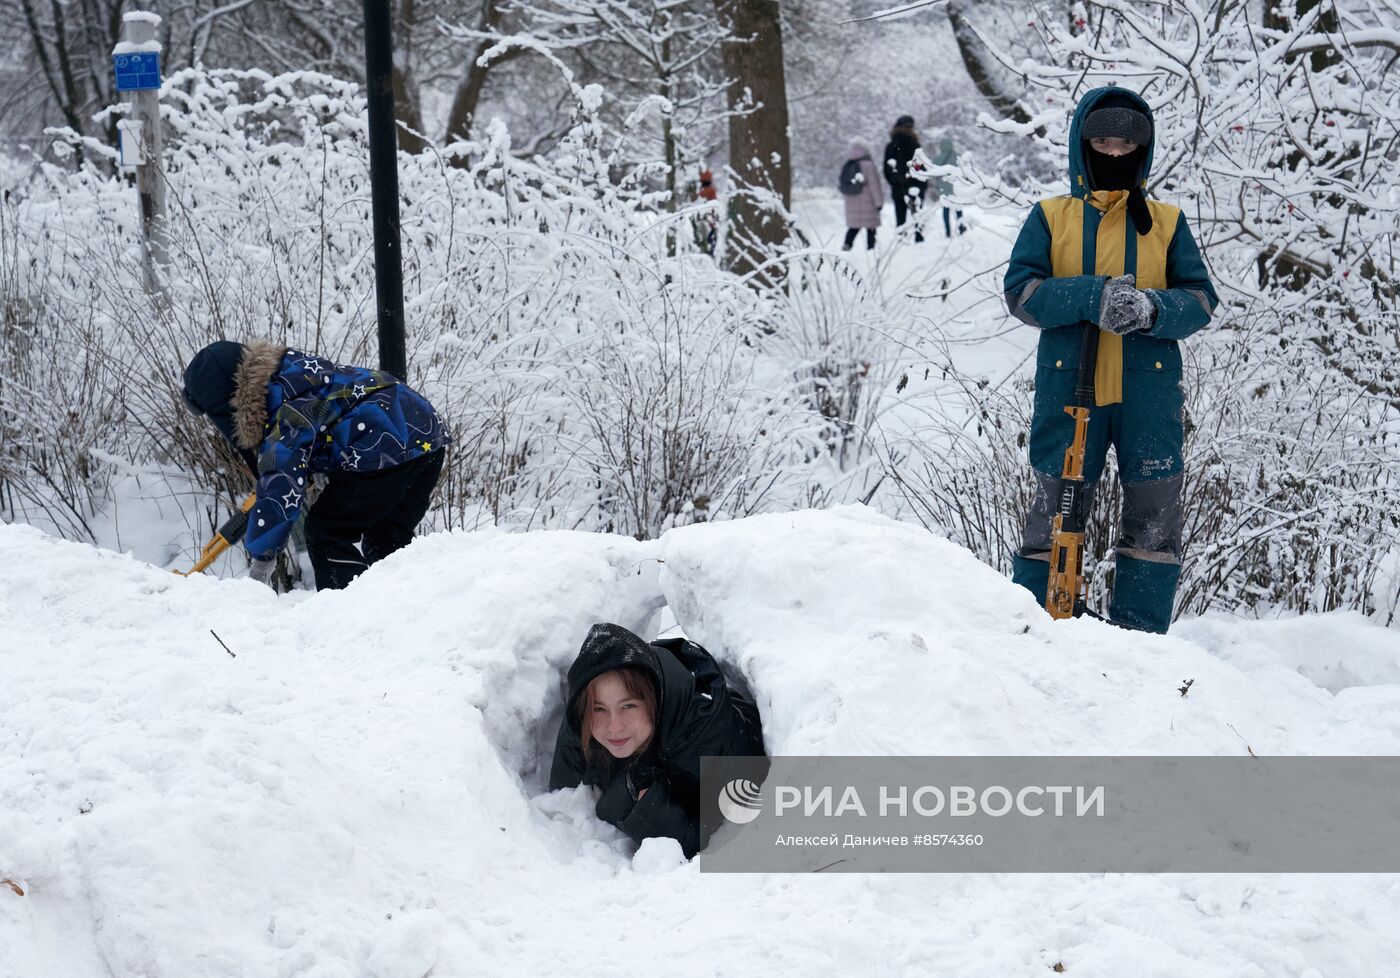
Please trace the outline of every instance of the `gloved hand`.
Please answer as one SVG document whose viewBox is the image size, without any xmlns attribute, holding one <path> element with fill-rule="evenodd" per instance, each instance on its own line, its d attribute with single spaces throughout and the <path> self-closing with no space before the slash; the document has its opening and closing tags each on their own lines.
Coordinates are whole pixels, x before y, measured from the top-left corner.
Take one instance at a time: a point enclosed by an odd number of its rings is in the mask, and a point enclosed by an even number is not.
<svg viewBox="0 0 1400 978">
<path fill-rule="evenodd" d="M 1098 324 L 1102 329 L 1121 335 L 1132 332 L 1151 330 L 1155 316 L 1155 307 L 1148 294 L 1135 288 L 1135 275 L 1129 274 L 1109 279 L 1103 289 Z"/>
<path fill-rule="evenodd" d="M 249 578 L 270 587 L 275 587 L 272 579 L 276 566 L 276 558 L 255 558 L 250 561 Z"/>
<path fill-rule="evenodd" d="M 614 777 L 597 801 L 594 811 L 600 820 L 616 825 L 623 821 L 631 812 L 636 800 L 629 791 L 627 775 L 621 774 Z"/>
<path fill-rule="evenodd" d="M 629 795 L 634 801 L 639 800 L 645 790 L 664 778 L 662 770 L 646 760 L 639 759 L 628 767 L 626 774 L 626 781 Z"/>
</svg>

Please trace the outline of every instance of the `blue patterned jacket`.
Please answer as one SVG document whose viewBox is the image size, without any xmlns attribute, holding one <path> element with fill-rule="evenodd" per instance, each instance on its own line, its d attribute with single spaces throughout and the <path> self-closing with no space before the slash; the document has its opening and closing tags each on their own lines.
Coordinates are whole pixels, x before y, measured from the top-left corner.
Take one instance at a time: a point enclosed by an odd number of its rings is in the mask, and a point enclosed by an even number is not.
<svg viewBox="0 0 1400 978">
<path fill-rule="evenodd" d="M 447 446 L 451 440 L 443 421 L 425 398 L 388 373 L 332 363 L 320 357 L 268 343 L 250 343 L 237 370 L 233 412 L 236 445 L 257 452 L 257 500 L 251 512 L 245 542 L 252 558 L 273 557 L 284 545 L 299 516 L 312 473 L 366 473 L 397 466 Z"/>
</svg>

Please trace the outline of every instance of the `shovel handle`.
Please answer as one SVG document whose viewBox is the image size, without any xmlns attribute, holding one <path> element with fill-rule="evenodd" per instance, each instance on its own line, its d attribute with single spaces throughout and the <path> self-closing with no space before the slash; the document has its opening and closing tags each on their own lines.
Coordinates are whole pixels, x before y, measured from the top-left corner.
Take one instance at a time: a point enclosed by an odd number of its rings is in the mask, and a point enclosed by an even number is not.
<svg viewBox="0 0 1400 978">
<path fill-rule="evenodd" d="M 190 570 L 185 572 L 175 571 L 179 575 L 188 577 L 201 572 L 211 565 L 224 551 L 241 539 L 246 529 L 249 512 L 256 501 L 256 493 L 251 493 L 242 503 L 239 511 L 233 514 L 219 529 L 209 543 L 205 545 L 198 560 Z"/>
</svg>

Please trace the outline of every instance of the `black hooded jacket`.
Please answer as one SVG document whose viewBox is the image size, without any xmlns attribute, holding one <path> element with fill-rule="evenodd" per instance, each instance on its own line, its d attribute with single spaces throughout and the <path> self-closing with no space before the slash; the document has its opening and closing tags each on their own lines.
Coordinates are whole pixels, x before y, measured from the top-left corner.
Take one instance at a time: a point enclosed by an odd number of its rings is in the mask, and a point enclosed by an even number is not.
<svg viewBox="0 0 1400 978">
<path fill-rule="evenodd" d="M 907 186 L 921 192 L 925 184 L 909 175 L 909 164 L 921 144 L 916 133 L 911 126 L 897 126 L 892 129 L 890 140 L 885 147 L 883 167 L 885 178 L 895 192 L 900 194 Z"/>
<path fill-rule="evenodd" d="M 559 730 L 550 777 L 550 790 L 589 784 L 602 789 L 596 813 L 638 842 L 651 837 L 677 838 L 689 859 L 703 846 L 699 790 L 701 757 L 764 754 L 759 714 L 752 700 L 729 688 L 713 657 L 699 645 L 680 638 L 649 643 L 619 625 L 599 623 L 592 628 L 568 674 L 567 712 Z M 657 718 L 651 743 L 640 756 L 616 760 L 601 746 L 592 752 L 592 763 L 584 763 L 577 703 L 590 682 L 601 674 L 625 666 L 641 667 L 652 679 L 658 692 Z M 635 798 L 642 786 L 647 789 L 640 801 Z"/>
</svg>

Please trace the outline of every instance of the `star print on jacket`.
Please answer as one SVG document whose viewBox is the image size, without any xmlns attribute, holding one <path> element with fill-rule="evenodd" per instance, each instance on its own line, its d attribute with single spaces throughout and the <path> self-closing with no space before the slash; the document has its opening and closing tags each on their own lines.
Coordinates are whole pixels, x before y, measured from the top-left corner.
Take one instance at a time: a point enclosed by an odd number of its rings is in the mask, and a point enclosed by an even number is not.
<svg viewBox="0 0 1400 978">
<path fill-rule="evenodd" d="M 260 383 L 265 389 L 265 402 L 258 406 L 255 394 L 235 405 L 240 431 L 261 432 L 261 444 L 247 444 L 258 452 L 257 502 L 252 510 L 245 539 L 249 554 L 255 558 L 273 556 L 282 548 L 300 513 L 305 497 L 303 489 L 312 473 L 367 472 L 397 466 L 451 444 L 450 434 L 433 408 L 420 394 L 387 373 L 333 363 L 321 357 L 265 344 L 251 345 L 239 368 L 239 386 L 255 393 Z"/>
</svg>

